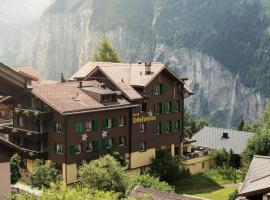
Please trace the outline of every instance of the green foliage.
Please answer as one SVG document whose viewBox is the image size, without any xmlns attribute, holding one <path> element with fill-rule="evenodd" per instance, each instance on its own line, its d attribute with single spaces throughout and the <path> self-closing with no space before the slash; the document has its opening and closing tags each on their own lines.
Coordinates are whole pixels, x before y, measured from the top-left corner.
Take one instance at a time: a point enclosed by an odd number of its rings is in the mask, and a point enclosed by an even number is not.
<svg viewBox="0 0 270 200">
<path fill-rule="evenodd" d="M 191 136 L 193 135 L 202 129 L 203 127 L 211 125 L 209 123 L 209 122 L 203 119 L 198 119 L 190 117 L 192 116 L 187 112 L 185 110 L 184 115 L 184 129 L 185 137 Z"/>
<path fill-rule="evenodd" d="M 82 166 L 79 169 L 79 176 L 83 185 L 91 188 L 95 188 L 99 190 L 109 191 L 113 191 L 118 192 L 124 194 L 126 190 L 127 176 L 119 164 L 112 156 L 108 155 L 107 155 L 97 160 L 94 160 L 88 163 L 84 162 Z"/>
<path fill-rule="evenodd" d="M 49 187 L 51 183 L 56 183 L 60 181 L 61 180 L 61 176 L 59 171 L 56 169 L 54 164 L 52 163 L 47 164 L 43 164 L 43 160 L 42 160 L 36 159 L 33 166 L 33 170 L 29 175 L 28 181 L 30 185 L 36 187 L 40 188 L 44 187 L 48 188 Z"/>
<path fill-rule="evenodd" d="M 229 152 L 224 148 L 222 149 L 215 150 L 213 151 L 214 155 L 214 158 L 215 166 L 220 167 L 226 167 L 238 168 L 240 165 L 240 159 L 238 155 L 234 154 L 233 150 L 231 148 Z"/>
<path fill-rule="evenodd" d="M 225 166 L 223 167 L 216 167 L 206 172 L 204 175 L 205 176 L 217 183 L 220 184 L 225 184 L 229 183 L 238 182 L 242 180 L 242 174 L 241 170 L 236 169 L 232 167 Z"/>
<path fill-rule="evenodd" d="M 116 151 L 112 151 L 112 152 L 110 151 L 108 152 L 107 153 L 113 157 L 120 165 L 124 167 L 125 166 L 127 165 L 127 159 L 125 155 L 123 155 Z"/>
<path fill-rule="evenodd" d="M 249 140 L 243 153 L 243 164 L 246 169 L 247 169 L 254 155 L 259 155 L 270 156 L 270 129 L 262 129 L 261 128 L 260 133 L 256 134 Z"/>
<path fill-rule="evenodd" d="M 105 37 L 101 43 L 98 47 L 98 51 L 94 54 L 94 61 L 99 62 L 112 62 L 119 63 L 120 61 L 120 59 L 117 52 L 111 45 L 108 39 Z"/>
<path fill-rule="evenodd" d="M 54 185 L 49 189 L 45 190 L 40 198 L 37 198 L 41 200 L 74 200 L 72 199 L 81 200 L 104 200 L 102 199 L 114 200 L 119 199 L 119 194 L 112 192 L 104 191 L 100 191 L 95 189 L 83 187 L 79 185 L 74 185 L 69 187 L 65 186 L 60 186 Z M 21 193 L 23 194 L 15 194 L 10 197 L 10 200 L 33 200 L 37 199 L 34 195 L 27 194 Z"/>
<path fill-rule="evenodd" d="M 229 193 L 229 197 L 228 200 L 236 200 L 238 196 L 238 190 L 236 190 L 230 194 Z"/>
<path fill-rule="evenodd" d="M 150 165 L 150 169 L 149 173 L 155 177 L 159 177 L 161 181 L 165 181 L 169 183 L 176 181 L 180 174 L 179 163 L 179 158 L 177 157 L 172 157 L 172 156 L 169 150 L 165 149 L 163 150 L 161 149 L 156 152 L 156 157 L 152 159 L 152 163 Z"/>
<path fill-rule="evenodd" d="M 11 184 L 16 184 L 19 179 L 20 177 L 21 179 L 20 169 L 21 159 L 19 155 L 17 154 L 16 154 L 12 156 L 10 161 L 11 175 Z"/>
<path fill-rule="evenodd" d="M 162 182 L 157 178 L 153 177 L 149 175 L 137 175 L 139 176 L 134 176 L 129 179 L 129 182 L 127 191 L 127 195 L 138 185 L 148 188 L 156 189 L 157 190 L 167 192 L 174 192 L 174 188 L 167 183 L 166 182 Z"/>
</svg>

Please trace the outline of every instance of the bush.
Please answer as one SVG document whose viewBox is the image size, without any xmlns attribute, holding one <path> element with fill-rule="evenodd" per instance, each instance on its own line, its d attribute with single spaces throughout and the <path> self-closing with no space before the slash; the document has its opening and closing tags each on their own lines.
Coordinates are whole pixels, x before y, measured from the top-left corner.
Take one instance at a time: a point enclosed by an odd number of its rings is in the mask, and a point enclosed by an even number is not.
<svg viewBox="0 0 270 200">
<path fill-rule="evenodd" d="M 38 160 L 35 160 L 33 168 L 33 170 L 29 175 L 28 181 L 31 186 L 40 188 L 44 187 L 48 188 L 49 187 L 51 183 L 56 183 L 60 181 L 61 180 L 61 176 L 58 170 L 56 169 L 54 164 L 52 163 L 47 164 L 43 164 L 43 160 Z"/>
<path fill-rule="evenodd" d="M 112 156 L 108 155 L 107 155 L 97 160 L 94 160 L 89 163 L 84 162 L 82 166 L 79 169 L 79 176 L 83 185 L 88 187 L 106 191 L 113 191 L 118 192 L 122 194 L 125 194 L 127 181 L 128 181 L 127 176 L 123 170 L 120 165 Z"/>
<path fill-rule="evenodd" d="M 228 200 L 236 200 L 238 195 L 238 190 L 236 190 L 230 194 L 229 193 L 229 197 Z"/>
<path fill-rule="evenodd" d="M 217 167 L 203 174 L 206 176 L 211 179 L 220 184 L 225 184 L 227 183 L 238 182 L 236 181 L 241 180 L 241 171 L 231 167 Z"/>
<path fill-rule="evenodd" d="M 150 165 L 150 175 L 154 175 L 152 176 L 157 177 L 162 181 L 165 181 L 169 183 L 172 183 L 178 179 L 180 174 L 179 163 L 180 162 L 178 157 L 172 157 L 171 153 L 167 150 L 166 149 L 164 150 L 158 150 L 156 153 L 156 157 L 152 159 L 152 163 Z"/>
<path fill-rule="evenodd" d="M 129 182 L 127 191 L 127 195 L 138 185 L 148 188 L 150 188 L 166 192 L 174 192 L 174 188 L 167 183 L 166 182 L 162 182 L 157 178 L 153 177 L 149 175 L 137 175 L 139 176 L 135 176 L 129 179 Z"/>
<path fill-rule="evenodd" d="M 49 189 L 45 190 L 39 199 L 42 200 L 74 200 L 72 199 L 81 200 L 92 200 L 96 199 L 99 200 L 103 199 L 110 200 L 114 200 L 119 199 L 119 194 L 112 192 L 107 192 L 101 191 L 94 189 L 83 187 L 79 185 L 77 185 L 70 187 L 54 185 Z M 26 194 L 22 193 L 23 194 L 15 194 L 10 196 L 9 200 L 37 200 L 36 196 L 30 194 Z"/>
<path fill-rule="evenodd" d="M 10 161 L 11 175 L 11 184 L 16 184 L 19 179 L 21 178 L 20 169 L 21 159 L 19 155 L 17 154 L 16 154 L 12 156 Z"/>
</svg>

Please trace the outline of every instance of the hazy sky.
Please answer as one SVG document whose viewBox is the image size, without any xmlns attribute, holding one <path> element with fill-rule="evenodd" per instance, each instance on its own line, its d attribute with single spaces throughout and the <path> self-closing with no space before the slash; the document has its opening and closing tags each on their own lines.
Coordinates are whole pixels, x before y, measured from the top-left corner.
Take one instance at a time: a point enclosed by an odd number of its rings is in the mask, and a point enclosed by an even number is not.
<svg viewBox="0 0 270 200">
<path fill-rule="evenodd" d="M 39 18 L 44 10 L 48 7 L 52 0 L 0 0 L 0 13 L 1 11 L 0 20 L 0 24 L 4 25 L 5 24 L 10 24 L 8 25 L 14 24 L 18 24 L 32 21 Z"/>
</svg>

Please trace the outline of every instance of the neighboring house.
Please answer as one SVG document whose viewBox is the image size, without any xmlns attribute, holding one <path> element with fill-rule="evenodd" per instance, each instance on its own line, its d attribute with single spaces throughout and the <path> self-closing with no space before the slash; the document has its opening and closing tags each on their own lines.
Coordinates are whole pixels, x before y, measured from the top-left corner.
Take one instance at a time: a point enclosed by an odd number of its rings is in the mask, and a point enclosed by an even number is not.
<svg viewBox="0 0 270 200">
<path fill-rule="evenodd" d="M 62 170 L 64 182 L 69 183 L 77 182 L 77 169 L 83 160 L 90 161 L 98 158 L 108 152 L 116 150 L 128 158 L 127 169 L 132 172 L 140 173 L 145 171 L 155 154 L 156 150 L 165 147 L 169 148 L 173 156 L 179 154 L 183 135 L 183 125 L 184 99 L 192 93 L 185 83 L 183 79 L 179 78 L 164 65 L 160 63 L 139 63 L 135 64 L 94 62 L 88 63 L 79 70 L 67 83 L 63 76 L 60 82 L 38 81 L 6 66 L 0 65 L 0 83 L 5 86 L 0 88 L 0 93 L 13 96 L 13 124 L 2 128 L 4 133 L 9 135 L 9 141 L 32 152 L 33 157 L 55 162 L 57 167 Z M 32 170 L 33 159 L 27 159 L 27 169 Z M 2 71 L 9 72 L 1 76 Z"/>
<path fill-rule="evenodd" d="M 10 159 L 16 152 L 21 154 L 22 155 L 28 154 L 23 150 L 19 147 L 11 143 L 0 138 L 0 175 L 1 179 L 0 190 L 0 199 L 4 199 L 11 193 L 11 189 L 10 164 Z"/>
<path fill-rule="evenodd" d="M 233 150 L 234 154 L 241 155 L 244 149 L 247 142 L 255 133 L 243 131 L 239 131 L 230 129 L 217 128 L 213 127 L 205 127 L 197 133 L 191 138 L 197 141 L 193 145 L 207 147 L 213 149 L 221 149 L 225 148 L 228 151 Z"/>
<path fill-rule="evenodd" d="M 249 169 L 242 185 L 239 192 L 239 196 L 246 197 L 246 199 L 251 200 L 269 200 L 270 198 L 270 157 L 268 156 L 259 156 L 255 155 L 249 167 Z"/>
<path fill-rule="evenodd" d="M 130 199 L 138 199 L 157 200 L 207 200 L 203 198 L 201 198 L 195 197 L 187 195 L 181 195 L 174 193 L 163 192 L 155 189 L 146 188 L 141 186 L 138 186 L 134 188 L 130 195 Z"/>
<path fill-rule="evenodd" d="M 182 163 L 184 168 L 188 169 L 192 175 L 205 172 L 212 168 L 213 160 L 212 149 L 221 149 L 225 148 L 228 151 L 233 150 L 234 154 L 238 155 L 238 162 L 240 165 L 240 156 L 242 153 L 248 140 L 255 134 L 251 132 L 240 131 L 229 129 L 218 128 L 212 127 L 205 127 L 194 135 L 192 139 L 188 139 L 184 140 L 183 146 L 183 150 Z"/>
<path fill-rule="evenodd" d="M 192 175 L 200 173 L 203 173 L 211 169 L 213 162 L 213 157 L 211 153 L 211 149 L 206 147 L 198 146 L 193 145 L 196 141 L 197 140 L 186 138 L 185 138 L 183 142 L 182 162 L 183 167 L 187 170 L 189 170 L 190 174 Z"/>
</svg>

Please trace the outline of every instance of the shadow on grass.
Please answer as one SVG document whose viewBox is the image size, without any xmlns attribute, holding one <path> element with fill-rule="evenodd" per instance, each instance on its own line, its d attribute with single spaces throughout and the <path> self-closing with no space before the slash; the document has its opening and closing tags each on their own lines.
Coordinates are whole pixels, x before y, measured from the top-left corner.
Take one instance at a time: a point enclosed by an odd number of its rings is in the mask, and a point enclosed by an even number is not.
<svg viewBox="0 0 270 200">
<path fill-rule="evenodd" d="M 185 178 L 182 178 L 174 184 L 176 193 L 183 194 L 189 194 L 191 195 L 201 193 L 209 193 L 218 190 L 222 189 L 223 187 L 218 184 L 214 181 L 206 176 L 202 174 L 198 174 L 193 176 Z"/>
</svg>

